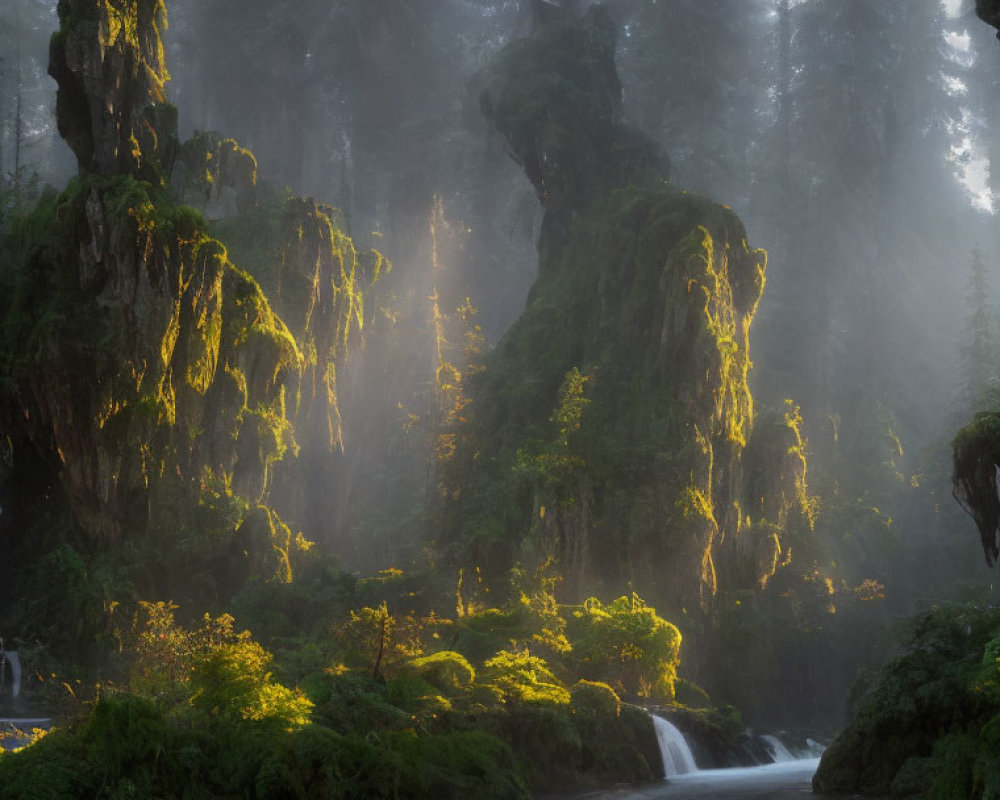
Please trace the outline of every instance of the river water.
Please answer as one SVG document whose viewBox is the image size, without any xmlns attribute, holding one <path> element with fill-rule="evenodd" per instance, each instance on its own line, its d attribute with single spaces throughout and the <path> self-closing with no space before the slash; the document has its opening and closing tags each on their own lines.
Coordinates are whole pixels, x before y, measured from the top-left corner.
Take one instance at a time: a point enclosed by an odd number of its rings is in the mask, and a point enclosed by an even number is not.
<svg viewBox="0 0 1000 800">
<path fill-rule="evenodd" d="M 702 770 L 672 777 L 668 780 L 642 785 L 586 792 L 565 796 L 564 800 L 657 800 L 664 798 L 703 800 L 802 800 L 825 798 L 834 796 L 813 794 L 810 781 L 818 766 L 819 759 L 805 759 L 756 767 L 713 770 Z M 837 798 L 846 798 L 850 795 L 841 795 Z"/>
<path fill-rule="evenodd" d="M 667 780 L 638 787 L 623 787 L 577 795 L 580 800 L 658 800 L 662 798 L 698 798 L 726 800 L 739 798 L 743 800 L 780 800 L 812 797 L 811 780 L 818 765 L 818 759 L 809 759 L 753 767 L 698 771 L 672 777 Z"/>
<path fill-rule="evenodd" d="M 31 734 L 34 729 L 50 730 L 52 720 L 48 718 L 20 718 L 16 719 L 8 718 L 0 718 L 0 749 L 7 751 L 17 749 L 29 743 L 31 739 Z"/>
</svg>

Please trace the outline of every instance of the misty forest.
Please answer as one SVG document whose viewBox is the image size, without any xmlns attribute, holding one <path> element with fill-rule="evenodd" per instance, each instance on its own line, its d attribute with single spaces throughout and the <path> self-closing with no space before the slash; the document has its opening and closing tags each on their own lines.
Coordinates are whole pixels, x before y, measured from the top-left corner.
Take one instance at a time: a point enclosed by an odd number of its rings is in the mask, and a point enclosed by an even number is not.
<svg viewBox="0 0 1000 800">
<path fill-rule="evenodd" d="M 801 797 L 807 786 L 826 796 L 1000 799 L 1000 446 L 1000 0 L 0 0 L 0 798 L 292 798 Z"/>
</svg>

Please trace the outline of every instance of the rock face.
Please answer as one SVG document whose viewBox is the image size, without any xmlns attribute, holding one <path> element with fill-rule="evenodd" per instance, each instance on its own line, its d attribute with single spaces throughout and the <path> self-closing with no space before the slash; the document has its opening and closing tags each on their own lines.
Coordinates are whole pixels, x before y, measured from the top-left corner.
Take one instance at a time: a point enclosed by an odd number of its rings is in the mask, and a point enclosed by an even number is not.
<svg viewBox="0 0 1000 800">
<path fill-rule="evenodd" d="M 148 592 L 164 593 L 194 577 L 233 590 L 248 572 L 287 579 L 296 538 L 268 506 L 277 462 L 297 451 L 293 422 L 316 408 L 332 438 L 337 430 L 334 372 L 360 317 L 363 270 L 350 242 L 312 201 L 287 200 L 285 212 L 269 217 L 260 279 L 278 278 L 273 289 L 295 330 L 289 330 L 256 279 L 234 265 L 198 210 L 179 204 L 168 187 L 177 150 L 172 111 L 163 101 L 164 68 L 158 31 L 167 23 L 161 0 L 61 0 L 61 31 L 53 37 L 51 72 L 59 82 L 59 127 L 79 159 L 81 173 L 60 196 L 47 198 L 25 223 L 15 243 L 16 257 L 0 269 L 0 297 L 4 298 L 0 331 L 0 441 L 11 455 L 0 488 L 4 501 L 0 532 L 6 548 L 18 551 L 43 522 L 40 509 L 64 503 L 68 514 L 46 532 L 74 530 L 75 546 L 115 545 L 115 553 L 134 553 L 140 569 L 149 570 Z M 196 184 L 199 153 L 202 187 L 225 187 L 233 192 L 235 210 L 250 213 L 256 204 L 254 157 L 230 140 L 204 135 L 184 147 L 186 183 Z"/>
<path fill-rule="evenodd" d="M 57 119 L 59 131 L 75 154 L 82 170 L 104 173 L 126 173 L 154 182 L 170 173 L 177 146 L 175 109 L 165 102 L 164 87 L 168 79 L 160 33 L 166 26 L 166 12 L 163 0 L 59 0 L 61 28 L 51 41 L 49 72 L 59 85 L 57 96 Z"/>
<path fill-rule="evenodd" d="M 985 558 L 988 565 L 993 566 L 1000 555 L 1000 475 L 997 466 L 1000 462 L 1000 412 L 992 411 L 978 414 L 973 422 L 958 432 L 953 443 L 953 495 L 974 520 L 979 531 Z"/>
<path fill-rule="evenodd" d="M 101 538 L 117 539 L 145 519 L 149 482 L 173 475 L 200 482 L 208 471 L 218 476 L 228 475 L 239 494 L 257 501 L 267 485 L 268 464 L 287 446 L 282 382 L 287 372 L 298 370 L 301 358 L 292 335 L 272 311 L 256 282 L 230 264 L 222 247 L 199 232 L 202 223 L 191 209 L 175 208 L 161 216 L 143 185 L 117 178 L 107 181 L 84 180 L 40 213 L 39 223 L 48 228 L 45 242 L 33 242 L 24 254 L 25 267 L 14 276 L 5 336 L 17 359 L 7 367 L 13 390 L 4 395 L 2 425 L 15 440 L 25 437 L 57 472 L 78 520 Z"/>
<path fill-rule="evenodd" d="M 224 138 L 216 132 L 198 132 L 181 147 L 172 182 L 176 192 L 184 203 L 200 208 L 209 219 L 226 218 L 251 211 L 257 205 L 257 163 L 253 154 L 234 140 Z"/>
<path fill-rule="evenodd" d="M 627 586 L 674 608 L 711 598 L 722 575 L 733 585 L 761 585 L 777 568 L 781 551 L 776 525 L 797 498 L 745 501 L 741 457 L 753 432 L 753 403 L 747 382 L 750 365 L 747 334 L 765 282 L 765 253 L 749 248 L 742 223 L 728 208 L 666 186 L 667 162 L 648 139 L 619 122 L 621 90 L 614 64 L 615 29 L 604 6 L 594 5 L 579 20 L 540 25 L 532 37 L 512 44 L 482 78 L 481 106 L 531 180 L 546 211 L 539 243 L 539 275 L 524 313 L 499 344 L 474 388 L 471 422 L 459 431 L 461 446 L 443 470 L 444 542 L 464 559 L 498 575 L 516 562 L 538 564 L 556 558 L 573 594 L 598 585 L 616 591 Z M 757 452 L 778 452 L 788 487 L 805 478 L 801 454 L 787 461 L 797 435 L 787 424 L 763 429 Z"/>
</svg>

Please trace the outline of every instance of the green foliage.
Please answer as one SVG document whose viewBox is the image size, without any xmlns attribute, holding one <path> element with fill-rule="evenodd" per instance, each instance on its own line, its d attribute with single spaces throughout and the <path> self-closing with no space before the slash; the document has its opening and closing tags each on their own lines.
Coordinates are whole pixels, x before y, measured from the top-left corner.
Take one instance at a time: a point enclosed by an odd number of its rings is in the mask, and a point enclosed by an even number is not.
<svg viewBox="0 0 1000 800">
<path fill-rule="evenodd" d="M 967 797 L 978 798 L 992 797 L 1000 784 L 1000 762 L 996 754 L 996 720 L 1000 718 L 1000 614 L 995 610 L 957 607 L 937 609 L 919 616 L 909 623 L 904 653 L 884 667 L 846 731 L 828 748 L 813 783 L 818 791 L 859 791 L 876 795 L 893 791 L 893 796 L 931 798 Z"/>
<path fill-rule="evenodd" d="M 243 641 L 214 648 L 196 658 L 190 676 L 191 685 L 194 690 L 191 699 L 193 705 L 205 711 L 211 717 L 229 721 L 237 719 L 274 722 L 288 729 L 304 725 L 308 722 L 312 703 L 300 692 L 290 690 L 274 682 L 268 668 L 273 657 L 255 642 Z"/>
<path fill-rule="evenodd" d="M 484 663 L 479 682 L 481 686 L 501 703 L 532 703 L 558 705 L 569 704 L 570 694 L 561 684 L 543 659 L 524 652 L 514 652 L 503 650 Z"/>
<path fill-rule="evenodd" d="M 130 625 L 117 631 L 125 693 L 108 688 L 80 723 L 57 731 L 16 757 L 0 756 L 0 771 L 16 787 L 40 779 L 36 751 L 54 763 L 51 780 L 56 793 L 137 792 L 141 795 L 226 796 L 250 791 L 268 797 L 523 797 L 528 790 L 564 788 L 582 782 L 647 779 L 659 772 L 656 737 L 647 713 L 622 703 L 609 685 L 581 680 L 568 689 L 561 676 L 572 673 L 570 645 L 550 650 L 557 662 L 550 663 L 524 648 L 551 640 L 545 629 L 568 630 L 546 588 L 532 588 L 521 578 L 522 597 L 507 610 L 484 609 L 447 625 L 432 615 L 423 619 L 391 614 L 392 588 L 405 597 L 409 585 L 396 573 L 376 577 L 363 586 L 342 585 L 336 604 L 381 593 L 385 601 L 347 613 L 324 609 L 326 623 L 315 621 L 312 636 L 293 636 L 299 615 L 317 613 L 294 583 L 253 583 L 255 598 L 246 611 L 273 600 L 286 616 L 272 636 L 281 647 L 276 660 L 228 615 L 206 616 L 192 626 L 178 625 L 175 606 L 167 603 L 140 603 Z M 483 638 L 507 644 L 473 664 L 437 634 L 485 624 Z M 646 618 L 645 606 L 635 599 L 627 605 L 592 606 Z M 335 598 L 321 579 L 311 587 L 326 599 Z M 295 675 L 300 688 L 288 688 L 274 676 Z M 373 663 L 381 646 L 383 660 L 377 676 Z"/>
<path fill-rule="evenodd" d="M 574 611 L 569 622 L 569 637 L 573 644 L 572 657 L 581 673 L 589 679 L 608 683 L 624 696 L 648 699 L 657 702 L 673 702 L 681 636 L 675 626 L 661 618 L 637 596 L 628 597 L 621 597 L 606 606 L 595 598 L 590 598 L 582 607 Z"/>
<path fill-rule="evenodd" d="M 31 747 L 14 754 L 0 752 L 0 779 L 5 797 L 15 800 L 62 800 L 69 797 L 80 796 L 86 789 L 89 777 L 86 760 L 86 751 L 68 731 L 55 731 L 44 737 Z"/>
<path fill-rule="evenodd" d="M 218 196 L 222 188 L 230 188 L 236 193 L 236 209 L 242 213 L 249 213 L 257 203 L 257 161 L 252 152 L 241 146 L 233 139 L 225 139 L 215 132 L 196 131 L 180 148 L 179 158 L 184 164 L 184 185 L 178 189 L 182 198 L 205 206 Z"/>
<path fill-rule="evenodd" d="M 452 693 L 467 689 L 474 683 L 476 676 L 475 670 L 461 654 L 450 651 L 440 651 L 429 655 L 411 660 L 406 666 L 407 670 L 411 670 L 433 686 L 443 692 Z"/>
</svg>

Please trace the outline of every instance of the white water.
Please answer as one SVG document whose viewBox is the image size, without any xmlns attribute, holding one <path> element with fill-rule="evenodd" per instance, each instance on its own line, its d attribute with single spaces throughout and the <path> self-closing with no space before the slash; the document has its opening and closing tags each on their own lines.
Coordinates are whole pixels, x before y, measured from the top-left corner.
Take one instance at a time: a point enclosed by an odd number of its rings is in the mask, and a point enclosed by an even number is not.
<svg viewBox="0 0 1000 800">
<path fill-rule="evenodd" d="M 779 763 L 790 762 L 796 760 L 792 754 L 780 740 L 776 736 L 770 735 L 764 735 L 760 737 L 771 752 L 774 762 Z"/>
<path fill-rule="evenodd" d="M 642 786 L 601 790 L 574 796 L 579 800 L 721 800 L 765 800 L 776 797 L 801 796 L 804 800 L 812 795 L 811 780 L 819 764 L 819 758 L 798 760 L 753 767 L 705 770 L 670 777 L 668 781 L 655 782 Z"/>
<path fill-rule="evenodd" d="M 659 798 L 677 797 L 682 798 L 764 797 L 764 793 L 790 787 L 806 787 L 818 767 L 819 758 L 776 763 L 762 766 L 699 771 L 694 773 L 673 778 L 665 789 L 648 796 Z"/>
<path fill-rule="evenodd" d="M 18 651 L 12 651 L 0 650 L 0 682 L 6 682 L 6 675 L 9 673 L 11 677 L 12 693 L 12 698 L 16 700 L 19 696 L 21 681 L 21 668 Z"/>
<path fill-rule="evenodd" d="M 659 743 L 665 771 L 667 778 L 696 772 L 698 769 L 690 749 L 682 734 L 672 723 L 654 714 L 652 718 Z"/>
</svg>

